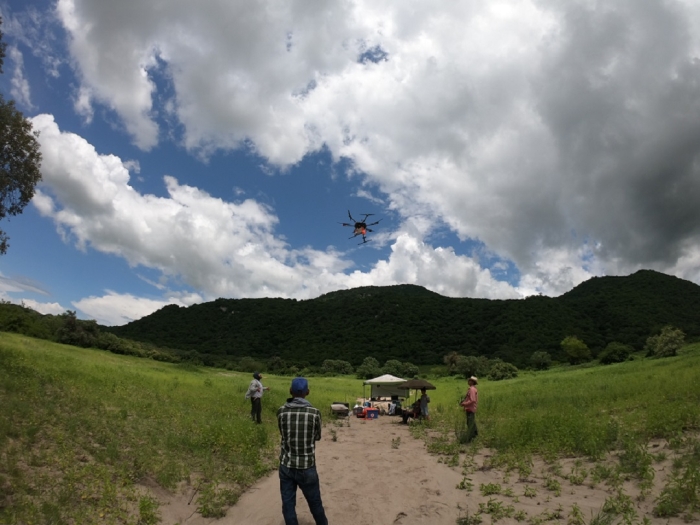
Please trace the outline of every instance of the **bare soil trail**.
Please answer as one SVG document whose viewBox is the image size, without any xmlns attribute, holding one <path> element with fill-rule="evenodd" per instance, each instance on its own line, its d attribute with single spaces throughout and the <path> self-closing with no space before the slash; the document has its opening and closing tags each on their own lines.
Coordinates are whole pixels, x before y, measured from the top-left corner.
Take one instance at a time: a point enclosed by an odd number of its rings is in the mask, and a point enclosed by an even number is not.
<svg viewBox="0 0 700 525">
<path fill-rule="evenodd" d="M 465 479 L 461 457 L 459 466 L 450 467 L 436 456 L 428 453 L 424 441 L 412 438 L 407 426 L 400 424 L 400 418 L 388 416 L 366 421 L 352 416 L 342 427 L 332 421 L 324 427 L 323 438 L 317 445 L 317 465 L 325 510 L 331 525 L 455 525 L 458 518 L 478 513 L 480 503 L 487 504 L 489 500 L 521 512 L 520 523 L 568 523 L 573 505 L 579 508 L 586 523 L 600 511 L 606 499 L 616 492 L 601 483 L 593 487 L 588 484 L 573 485 L 559 476 L 561 488 L 558 494 L 546 488 L 546 480 L 553 477 L 545 463 L 536 463 L 529 479 L 519 480 L 517 474 L 488 468 L 489 450 L 482 450 L 474 459 L 474 468 L 468 475 L 472 490 L 459 489 L 457 485 Z M 220 519 L 205 518 L 194 512 L 197 500 L 188 505 L 193 493 L 170 494 L 156 493 L 161 503 L 162 525 L 284 525 L 277 473 L 273 472 L 244 493 L 236 504 Z M 660 490 L 667 464 L 656 465 L 658 487 L 642 501 L 635 499 L 639 492 L 632 481 L 625 484 L 625 492 L 633 498 L 639 518 L 647 516 L 653 524 L 682 524 L 681 518 L 657 519 L 652 517 L 653 500 Z M 315 525 L 303 495 L 298 491 L 297 510 L 300 525 Z M 501 486 L 501 494 L 492 496 L 482 496 L 481 486 L 490 484 Z M 498 519 L 498 524 L 509 525 L 519 523 L 512 515 Z M 573 467 L 574 459 L 559 462 L 566 473 Z M 483 513 L 483 523 L 489 523 L 493 517 Z"/>
</svg>

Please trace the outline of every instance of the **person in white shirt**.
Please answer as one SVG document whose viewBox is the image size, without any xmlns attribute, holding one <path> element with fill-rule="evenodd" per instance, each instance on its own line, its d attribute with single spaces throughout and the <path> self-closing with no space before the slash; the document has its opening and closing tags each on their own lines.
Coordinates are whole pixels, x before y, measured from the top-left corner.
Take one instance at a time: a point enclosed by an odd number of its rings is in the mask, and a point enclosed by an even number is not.
<svg viewBox="0 0 700 525">
<path fill-rule="evenodd" d="M 263 376 L 256 371 L 253 375 L 253 379 L 250 384 L 247 392 L 245 398 L 251 400 L 251 418 L 258 424 L 262 424 L 261 415 L 262 408 L 261 401 L 264 391 L 270 391 L 269 387 L 264 387 L 261 382 Z"/>
</svg>

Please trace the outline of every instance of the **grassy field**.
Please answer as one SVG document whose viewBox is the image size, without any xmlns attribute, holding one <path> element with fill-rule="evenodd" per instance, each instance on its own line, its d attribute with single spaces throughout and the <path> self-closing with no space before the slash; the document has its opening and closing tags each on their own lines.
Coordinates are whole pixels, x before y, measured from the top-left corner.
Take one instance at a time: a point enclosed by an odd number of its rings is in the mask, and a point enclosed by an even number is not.
<svg viewBox="0 0 700 525">
<path fill-rule="evenodd" d="M 263 425 L 254 425 L 249 418 L 250 403 L 243 398 L 251 375 L 212 369 L 187 367 L 55 344 L 0 332 L 0 524 L 77 523 L 149 524 L 158 522 L 157 502 L 140 490 L 138 482 L 148 481 L 170 489 L 185 479 L 198 488 L 200 513 L 220 517 L 245 489 L 276 465 L 278 437 L 274 412 L 286 400 L 290 378 L 269 376 L 263 382 L 272 389 L 263 400 Z M 604 367 L 565 368 L 538 373 L 522 373 L 518 379 L 499 382 L 480 381 L 479 440 L 470 447 L 489 446 L 505 461 L 517 464 L 532 454 L 554 457 L 565 454 L 598 458 L 611 449 L 623 449 L 632 459 L 638 446 L 653 438 L 681 441 L 700 427 L 700 345 L 687 346 L 678 357 L 656 360 L 641 359 Z M 429 451 L 450 455 L 467 448 L 459 442 L 465 419 L 457 404 L 467 388 L 464 379 L 442 378 L 434 380 L 437 390 L 431 392 L 431 423 L 415 427 L 415 435 L 429 440 Z M 310 401 L 324 410 L 334 401 L 351 401 L 362 395 L 362 381 L 352 378 L 315 378 L 310 378 Z M 691 474 L 692 449 L 685 469 L 679 464 L 678 479 L 698 494 L 700 479 L 680 479 Z M 694 505 L 693 495 L 684 494 L 684 508 Z"/>
</svg>

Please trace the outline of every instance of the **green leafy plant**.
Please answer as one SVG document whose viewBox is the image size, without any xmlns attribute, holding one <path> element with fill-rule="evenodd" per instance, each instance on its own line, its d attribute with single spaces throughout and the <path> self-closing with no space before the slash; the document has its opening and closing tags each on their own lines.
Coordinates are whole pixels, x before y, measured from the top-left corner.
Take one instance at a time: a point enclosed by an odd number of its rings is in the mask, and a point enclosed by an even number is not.
<svg viewBox="0 0 700 525">
<path fill-rule="evenodd" d="M 227 508 L 234 504 L 238 498 L 234 491 L 225 488 L 219 487 L 213 482 L 202 483 L 197 501 L 197 510 L 204 518 L 220 518 L 225 516 Z"/>
<path fill-rule="evenodd" d="M 671 357 L 677 355 L 677 351 L 683 346 L 685 338 L 684 331 L 669 325 L 663 328 L 660 334 L 649 337 L 647 340 L 644 348 L 648 356 L 661 357 Z"/>
<path fill-rule="evenodd" d="M 139 525 L 157 525 L 160 521 L 159 503 L 155 498 L 148 496 L 144 496 L 139 499 Z"/>
<path fill-rule="evenodd" d="M 482 496 L 496 495 L 500 494 L 502 489 L 500 484 L 493 483 L 481 484 L 480 489 Z"/>
<path fill-rule="evenodd" d="M 479 509 L 480 513 L 490 515 L 494 523 L 499 520 L 508 517 L 512 517 L 515 513 L 515 508 L 511 505 L 506 505 L 501 501 L 491 498 L 485 503 L 479 503 Z"/>
<path fill-rule="evenodd" d="M 685 512 L 689 518 L 700 509 L 700 455 L 697 448 L 681 458 L 682 465 L 674 470 L 672 475 L 658 497 L 653 512 L 654 516 L 665 518 L 678 516 Z"/>
<path fill-rule="evenodd" d="M 474 486 L 470 478 L 469 478 L 465 476 L 457 485 L 456 488 L 460 490 L 465 490 L 469 492 L 471 492 L 472 491 Z"/>
<path fill-rule="evenodd" d="M 561 496 L 561 486 L 560 482 L 552 477 L 546 477 L 544 485 L 546 489 L 552 492 L 557 496 Z"/>
<path fill-rule="evenodd" d="M 587 345 L 580 339 L 574 336 L 568 336 L 561 341 L 561 347 L 568 357 L 570 364 L 578 364 L 589 361 L 591 358 L 591 353 Z"/>
<path fill-rule="evenodd" d="M 467 511 L 465 516 L 461 516 L 457 518 L 456 523 L 458 525 L 480 525 L 483 521 L 480 513 L 472 514 L 470 515 L 468 511 Z"/>
<path fill-rule="evenodd" d="M 567 519 L 567 525 L 586 525 L 582 510 L 580 508 L 575 502 L 572 506 Z"/>
</svg>

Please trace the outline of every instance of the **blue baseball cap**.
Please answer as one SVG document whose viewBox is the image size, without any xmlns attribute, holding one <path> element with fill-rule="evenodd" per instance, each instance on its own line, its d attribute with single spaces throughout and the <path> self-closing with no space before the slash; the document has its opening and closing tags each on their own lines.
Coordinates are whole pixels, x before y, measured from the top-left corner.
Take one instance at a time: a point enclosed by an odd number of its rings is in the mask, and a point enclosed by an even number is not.
<svg viewBox="0 0 700 525">
<path fill-rule="evenodd" d="M 305 394 L 308 390 L 308 382 L 305 378 L 301 377 L 297 377 L 292 380 L 291 389 L 292 393 L 298 393 Z"/>
</svg>

